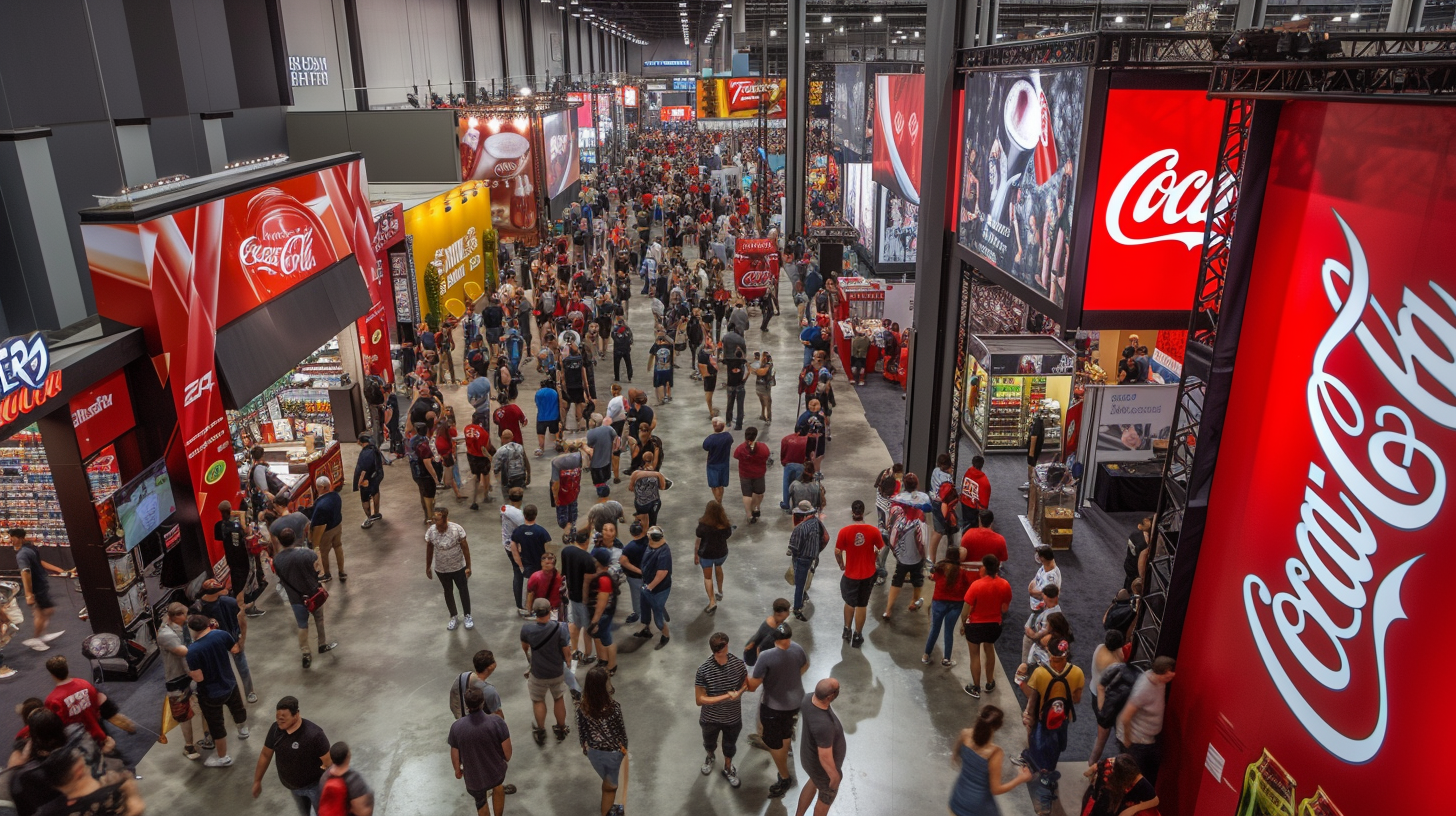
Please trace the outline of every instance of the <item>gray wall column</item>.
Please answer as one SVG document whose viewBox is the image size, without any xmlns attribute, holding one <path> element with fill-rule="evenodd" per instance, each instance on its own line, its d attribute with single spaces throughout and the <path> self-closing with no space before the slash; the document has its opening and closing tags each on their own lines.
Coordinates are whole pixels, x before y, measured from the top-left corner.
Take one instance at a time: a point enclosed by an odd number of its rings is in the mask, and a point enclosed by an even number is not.
<svg viewBox="0 0 1456 816">
<path fill-rule="evenodd" d="M 8 332 L 17 333 L 68 325 L 89 315 L 81 285 L 49 147 L 51 130 L 45 127 L 0 132 L 0 198 L 13 242 L 0 256 L 0 299 Z"/>
<path fill-rule="evenodd" d="M 220 172 L 228 162 L 228 158 L 222 120 L 221 118 L 212 118 L 204 115 L 202 121 L 204 132 L 209 164 L 211 172 Z"/>
<path fill-rule="evenodd" d="M 1267 0 L 1239 0 L 1235 13 L 1235 30 L 1241 30 L 1263 27 L 1267 4 Z M 1397 0 L 1398 4 L 1403 0 Z"/>
<path fill-rule="evenodd" d="M 807 89 L 808 85 L 803 40 L 807 28 L 806 9 L 808 0 L 788 0 L 788 39 L 787 112 L 785 193 L 786 197 L 785 236 L 802 234 L 806 201 L 806 181 L 807 159 L 806 151 L 807 107 Z"/>
<path fill-rule="evenodd" d="M 1387 31 L 1395 33 L 1419 30 L 1425 5 L 1424 0 L 1393 0 L 1391 7 L 1387 25 Z"/>
<path fill-rule="evenodd" d="M 148 123 L 115 125 L 116 138 L 126 185 L 131 186 L 146 184 L 158 178 L 153 155 Z"/>
<path fill-rule="evenodd" d="M 961 31 L 958 0 L 928 0 L 925 53 L 925 93 L 919 221 L 919 250 L 916 263 L 915 332 L 909 361 L 904 456 L 905 469 L 927 479 L 939 453 L 946 449 L 954 419 L 954 408 L 951 404 L 956 360 L 956 343 L 960 305 L 960 272 L 953 253 L 955 237 L 950 221 L 955 211 L 955 190 L 950 171 L 960 146 L 950 143 L 956 112 L 955 104 L 957 32 Z"/>
</svg>

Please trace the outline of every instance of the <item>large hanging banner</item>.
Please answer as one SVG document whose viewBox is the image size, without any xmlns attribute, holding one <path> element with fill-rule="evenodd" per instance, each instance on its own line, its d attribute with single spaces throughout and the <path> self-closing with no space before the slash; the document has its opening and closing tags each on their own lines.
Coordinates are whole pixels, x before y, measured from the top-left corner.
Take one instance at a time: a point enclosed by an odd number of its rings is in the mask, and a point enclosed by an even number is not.
<svg viewBox="0 0 1456 816">
<path fill-rule="evenodd" d="M 492 222 L 502 242 L 520 241 L 528 247 L 538 244 L 538 212 L 535 182 L 533 127 L 528 117 L 504 118 L 495 116 L 484 119 L 461 115 L 457 125 L 459 136 L 463 182 L 482 181 L 490 194 Z"/>
<path fill-rule="evenodd" d="M 372 219 L 362 161 L 354 161 L 292 178 L 138 224 L 85 224 L 81 227 L 99 315 L 143 330 L 157 371 L 175 399 L 178 419 L 176 439 L 182 444 L 204 532 L 219 520 L 217 502 L 238 499 L 239 483 L 230 434 L 217 381 L 214 356 L 217 330 L 353 253 L 375 300 L 366 323 L 390 300 L 373 279 Z M 381 344 L 360 349 L 373 366 L 389 364 L 387 336 Z M 214 563 L 222 558 L 221 544 L 209 540 L 209 556 Z"/>
<path fill-rule="evenodd" d="M 748 77 L 724 79 L 702 79 L 698 85 L 696 116 L 700 119 L 746 119 L 758 117 L 760 99 L 768 99 L 767 117 L 771 119 L 785 119 L 787 114 L 786 101 L 787 80 L 770 78 Z"/>
<path fill-rule="evenodd" d="M 923 113 L 925 86 L 924 74 L 881 74 L 875 77 L 875 109 L 877 121 L 873 136 L 872 163 L 874 181 L 910 204 L 918 207 L 923 137 Z"/>
<path fill-rule="evenodd" d="M 492 198 L 484 182 L 471 182 L 404 211 L 404 217 L 413 256 L 421 319 L 428 322 L 432 313 L 437 323 L 447 316 L 460 317 L 465 313 L 466 301 L 480 297 L 488 284 L 481 247 L 486 233 L 491 229 L 493 211 Z M 433 302 L 429 278 L 432 266 L 439 280 L 437 292 L 438 302 Z"/>
<path fill-rule="evenodd" d="M 775 240 L 769 238 L 745 239 L 736 241 L 734 260 L 734 278 L 736 291 L 746 299 L 751 301 L 763 296 L 769 287 L 777 280 L 779 272 L 779 256 Z"/>
</svg>

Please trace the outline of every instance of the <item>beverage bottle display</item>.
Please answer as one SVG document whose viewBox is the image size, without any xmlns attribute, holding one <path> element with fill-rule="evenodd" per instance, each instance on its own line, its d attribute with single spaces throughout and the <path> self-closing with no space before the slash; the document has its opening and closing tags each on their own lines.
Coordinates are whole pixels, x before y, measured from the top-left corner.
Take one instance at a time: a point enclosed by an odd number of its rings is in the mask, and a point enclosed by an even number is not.
<svg viewBox="0 0 1456 816">
<path fill-rule="evenodd" d="M 1294 797 L 1296 785 L 1295 780 L 1265 751 L 1260 759 L 1247 767 L 1244 779 L 1244 784 L 1235 816 L 1295 816 L 1296 812 Z"/>
<path fill-rule="evenodd" d="M 467 129 L 460 137 L 460 151 L 462 174 L 461 178 L 465 180 L 472 179 L 478 159 L 481 137 L 477 126 L 479 121 L 472 116 L 467 122 Z"/>
<path fill-rule="evenodd" d="M 1059 163 L 1055 139 L 1052 130 L 1052 116 L 1043 87 L 1039 71 L 1033 71 L 1031 77 L 1040 107 L 1040 134 L 1034 152 L 1033 160 L 1036 185 L 1044 185 L 1056 171 Z"/>
<path fill-rule="evenodd" d="M 510 217 L 512 226 L 518 229 L 525 230 L 533 228 L 535 224 L 535 209 L 534 188 L 526 172 L 518 176 L 510 200 L 511 213 Z"/>
<path fill-rule="evenodd" d="M 1306 799 L 1300 803 L 1298 812 L 1299 816 L 1342 816 L 1341 812 L 1328 797 L 1322 788 L 1317 788 L 1314 796 Z"/>
</svg>

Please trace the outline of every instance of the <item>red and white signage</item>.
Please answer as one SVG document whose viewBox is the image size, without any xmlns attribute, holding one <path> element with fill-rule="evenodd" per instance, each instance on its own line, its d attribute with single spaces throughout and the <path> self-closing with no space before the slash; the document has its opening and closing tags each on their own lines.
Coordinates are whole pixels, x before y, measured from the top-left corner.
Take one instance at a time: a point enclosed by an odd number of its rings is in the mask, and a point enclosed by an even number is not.
<svg viewBox="0 0 1456 816">
<path fill-rule="evenodd" d="M 694 117 L 695 109 L 691 106 L 664 106 L 660 108 L 660 117 L 662 122 L 676 122 L 692 120 Z"/>
<path fill-rule="evenodd" d="M 918 205 L 923 137 L 923 119 L 925 88 L 925 74 L 881 74 L 875 77 L 875 122 L 872 156 L 873 180 L 912 204 Z"/>
<path fill-rule="evenodd" d="M 625 107 L 634 108 L 638 106 L 638 91 L 636 87 L 631 85 L 619 87 L 616 92 L 618 103 Z"/>
<path fill-rule="evenodd" d="M 779 272 L 779 256 L 775 240 L 770 238 L 759 238 L 755 239 L 739 239 L 735 245 L 734 268 L 734 279 L 737 292 L 748 300 L 754 300 L 762 296 L 777 279 Z"/>
<path fill-rule="evenodd" d="M 1259 226 L 1232 388 L 1163 741 L 1167 753 L 1159 783 L 1165 813 L 1222 815 L 1236 812 L 1247 769 L 1266 752 L 1298 783 L 1286 813 L 1321 788 L 1344 814 L 1432 813 L 1432 791 L 1421 785 L 1375 784 L 1433 767 L 1450 752 L 1442 748 L 1441 639 L 1449 612 L 1444 583 L 1456 568 L 1450 530 L 1456 518 L 1450 465 L 1456 460 L 1456 263 L 1448 245 L 1456 207 L 1451 191 L 1456 111 L 1449 107 L 1285 101 Z"/>
<path fill-rule="evenodd" d="M 1188 91 L 1112 89 L 1109 93 L 1083 302 L 1083 311 L 1187 311 L 1191 309 L 1207 212 L 1213 192 L 1212 179 L 1226 103 L 1207 99 L 1204 91 Z"/>
<path fill-rule="evenodd" d="M 86 458 L 136 425 L 124 371 L 118 371 L 70 400 L 71 416 L 82 458 Z"/>
</svg>

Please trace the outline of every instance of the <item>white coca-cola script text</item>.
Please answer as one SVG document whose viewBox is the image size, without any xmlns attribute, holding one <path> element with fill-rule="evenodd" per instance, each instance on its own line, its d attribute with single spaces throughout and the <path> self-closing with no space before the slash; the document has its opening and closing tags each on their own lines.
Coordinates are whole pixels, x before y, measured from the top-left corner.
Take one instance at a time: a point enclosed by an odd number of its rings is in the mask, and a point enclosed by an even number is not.
<svg viewBox="0 0 1456 816">
<path fill-rule="evenodd" d="M 1178 150 L 1169 148 L 1153 152 L 1132 166 L 1117 184 L 1108 203 L 1105 219 L 1105 227 L 1110 237 L 1119 244 L 1131 246 L 1167 241 L 1181 242 L 1190 250 L 1202 245 L 1208 205 L 1212 189 L 1212 176 L 1204 170 L 1195 170 L 1180 180 L 1177 170 L 1180 155 Z M 1147 224 L 1158 213 L 1165 228 L 1171 229 L 1181 224 L 1190 229 L 1163 232 L 1141 237 L 1127 236 L 1123 230 L 1123 211 L 1127 201 L 1136 194 L 1130 219 L 1137 225 Z M 1161 164 L 1162 170 L 1148 177 L 1150 171 Z"/>
</svg>

